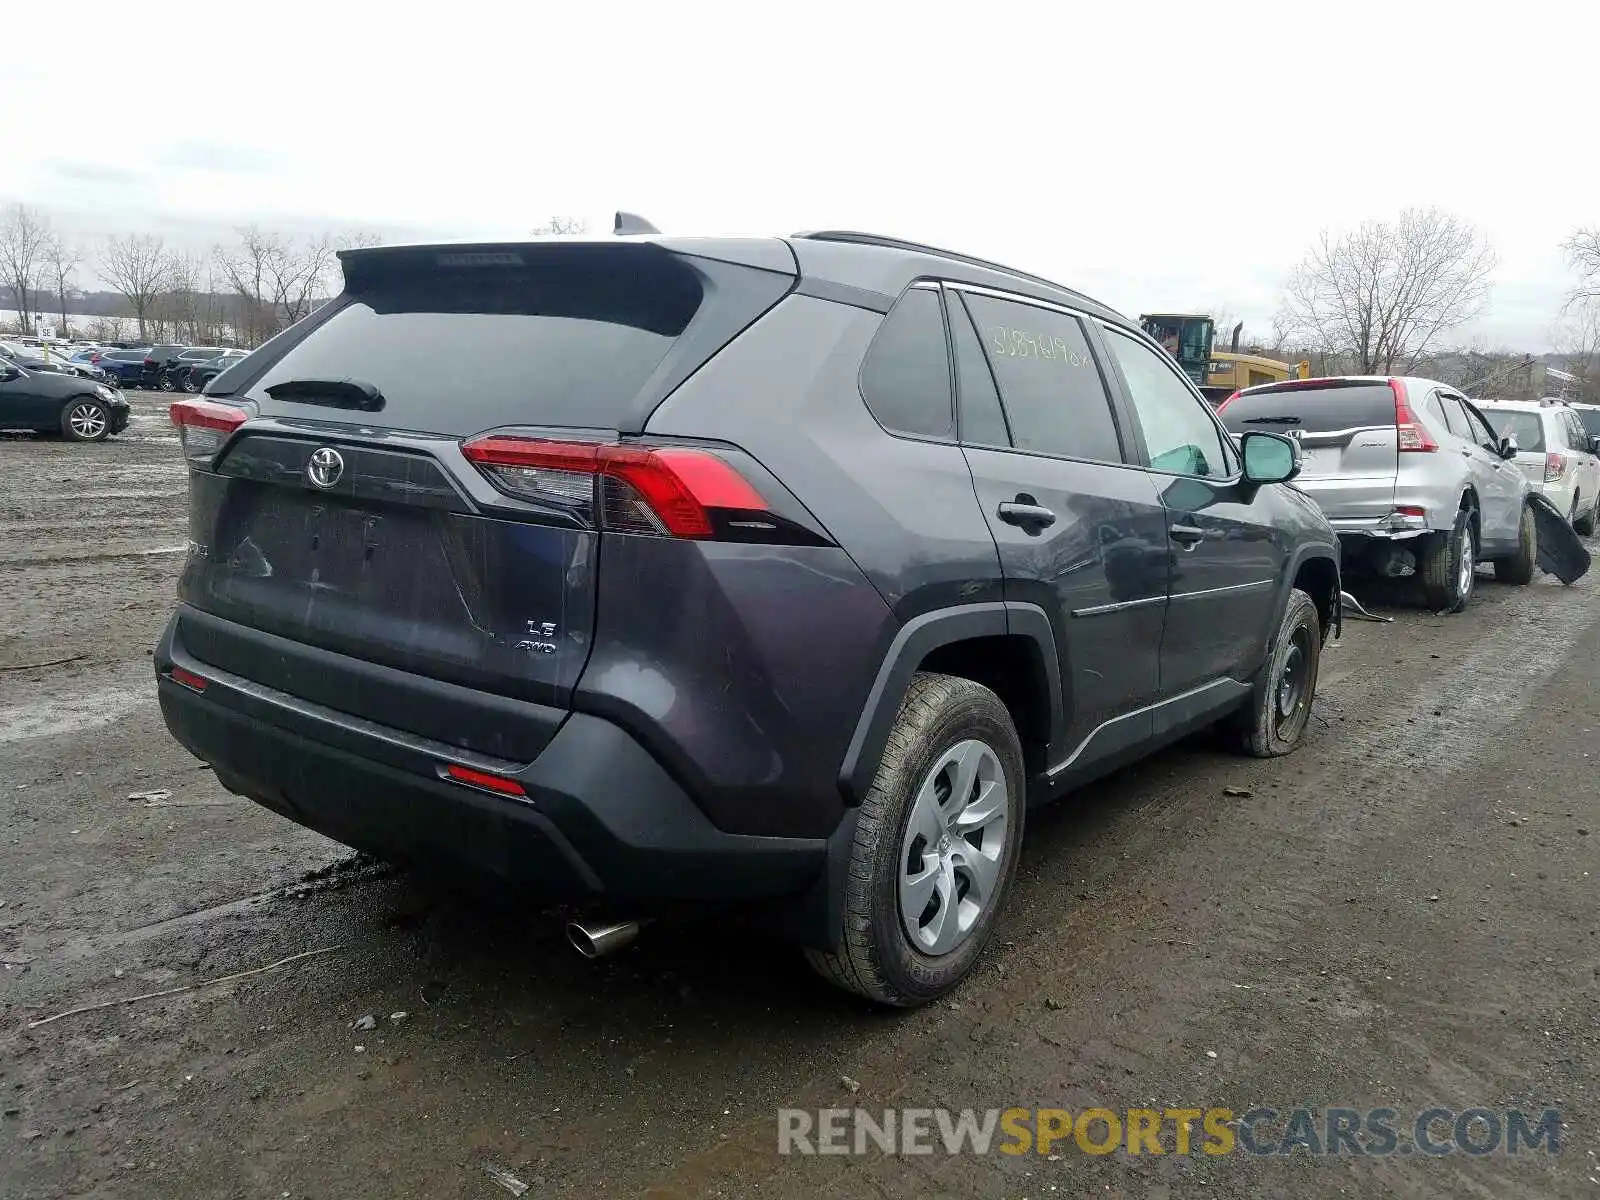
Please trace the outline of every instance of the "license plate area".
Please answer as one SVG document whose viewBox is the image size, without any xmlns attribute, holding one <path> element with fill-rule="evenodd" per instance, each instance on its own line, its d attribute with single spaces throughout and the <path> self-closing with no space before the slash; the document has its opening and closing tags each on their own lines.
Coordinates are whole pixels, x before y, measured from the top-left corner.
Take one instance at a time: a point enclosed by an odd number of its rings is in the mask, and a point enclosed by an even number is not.
<svg viewBox="0 0 1600 1200">
<path fill-rule="evenodd" d="M 307 510 L 303 537 L 306 541 L 304 581 L 315 587 L 330 587 L 368 600 L 376 579 L 396 566 L 392 561 L 392 547 L 385 547 L 386 519 L 377 513 L 339 506 L 313 505 Z"/>
</svg>

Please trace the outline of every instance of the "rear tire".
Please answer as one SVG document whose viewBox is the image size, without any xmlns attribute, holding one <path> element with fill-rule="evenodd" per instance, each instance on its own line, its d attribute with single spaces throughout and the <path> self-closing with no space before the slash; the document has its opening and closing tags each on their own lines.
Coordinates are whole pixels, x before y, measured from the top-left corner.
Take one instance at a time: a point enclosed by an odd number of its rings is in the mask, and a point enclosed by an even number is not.
<svg viewBox="0 0 1600 1200">
<path fill-rule="evenodd" d="M 1581 536 L 1588 537 L 1595 533 L 1597 513 L 1600 513 L 1600 497 L 1597 497 L 1586 514 L 1576 519 L 1573 523 L 1574 530 Z"/>
<path fill-rule="evenodd" d="M 992 931 L 1018 857 L 1025 815 L 1026 779 L 1020 742 L 1008 710 L 991 690 L 964 678 L 919 672 L 907 689 L 871 789 L 862 802 L 844 879 L 834 951 L 805 950 L 812 967 L 831 982 L 886 1006 L 911 1007 L 933 1001 L 951 991 L 972 971 Z"/>
<path fill-rule="evenodd" d="M 1513 557 L 1497 560 L 1494 565 L 1497 580 L 1514 585 L 1526 585 L 1532 583 L 1537 559 L 1537 528 L 1532 508 L 1524 505 L 1520 519 L 1518 552 Z"/>
<path fill-rule="evenodd" d="M 61 430 L 64 437 L 73 441 L 103 441 L 110 433 L 110 415 L 106 407 L 97 400 L 81 397 L 77 397 L 68 402 L 61 415 Z"/>
<path fill-rule="evenodd" d="M 1452 613 L 1459 612 L 1465 607 L 1474 589 L 1476 546 L 1471 510 L 1461 509 L 1451 531 L 1445 535 L 1433 535 L 1433 544 L 1424 557 L 1420 574 L 1424 600 L 1431 609 Z"/>
<path fill-rule="evenodd" d="M 1315 696 L 1323 641 L 1320 619 L 1315 603 L 1304 590 L 1292 589 L 1270 658 L 1258 677 L 1252 698 L 1240 714 L 1237 725 L 1245 753 L 1264 759 L 1289 754 L 1301 744 Z"/>
</svg>

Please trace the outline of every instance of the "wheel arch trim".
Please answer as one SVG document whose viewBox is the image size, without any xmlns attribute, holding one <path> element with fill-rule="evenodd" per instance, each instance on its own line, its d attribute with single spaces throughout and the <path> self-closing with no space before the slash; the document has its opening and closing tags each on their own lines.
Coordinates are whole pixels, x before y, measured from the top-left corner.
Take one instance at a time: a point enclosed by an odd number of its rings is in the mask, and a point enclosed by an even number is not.
<svg viewBox="0 0 1600 1200">
<path fill-rule="evenodd" d="M 1050 707 L 1048 721 L 1049 745 L 1058 744 L 1064 727 L 1065 707 L 1060 661 L 1054 632 L 1046 612 L 1034 604 L 1011 602 L 992 602 L 957 606 L 923 613 L 906 622 L 896 633 L 880 663 L 839 770 L 839 788 L 847 803 L 856 807 L 870 789 L 911 677 L 929 654 L 942 647 L 978 638 L 1012 636 L 1032 643 L 1039 658 Z"/>
</svg>

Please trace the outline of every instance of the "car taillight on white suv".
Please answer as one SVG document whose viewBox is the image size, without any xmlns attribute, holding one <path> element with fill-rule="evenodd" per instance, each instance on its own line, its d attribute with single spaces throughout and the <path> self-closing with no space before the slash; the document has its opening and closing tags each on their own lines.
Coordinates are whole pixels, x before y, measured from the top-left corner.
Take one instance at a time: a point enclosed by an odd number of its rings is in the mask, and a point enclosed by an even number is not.
<svg viewBox="0 0 1600 1200">
<path fill-rule="evenodd" d="M 1544 483 L 1558 483 L 1564 478 L 1568 463 L 1566 456 L 1556 452 L 1550 452 L 1546 454 L 1544 473 Z"/>
</svg>

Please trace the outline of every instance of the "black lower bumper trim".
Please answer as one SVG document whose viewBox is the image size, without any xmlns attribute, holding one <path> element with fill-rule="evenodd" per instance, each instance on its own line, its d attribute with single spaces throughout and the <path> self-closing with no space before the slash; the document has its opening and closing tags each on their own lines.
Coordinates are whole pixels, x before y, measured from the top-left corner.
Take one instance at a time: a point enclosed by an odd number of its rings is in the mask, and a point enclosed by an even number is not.
<svg viewBox="0 0 1600 1200">
<path fill-rule="evenodd" d="M 160 704 L 167 726 L 182 745 L 213 766 L 224 785 L 316 831 L 399 864 L 489 879 L 542 898 L 602 897 L 617 902 L 716 902 L 796 898 L 817 884 L 828 856 L 825 840 L 741 836 L 718 830 L 628 732 L 601 718 L 574 712 L 531 765 L 493 764 L 523 785 L 527 801 L 494 795 L 442 780 L 437 769 L 449 749 L 390 730 L 380 733 L 369 723 L 275 701 L 260 690 L 236 685 L 174 646 L 171 625 L 155 654 Z M 174 682 L 166 675 L 175 664 L 212 680 L 202 694 Z M 462 755 L 464 765 L 482 765 Z"/>
</svg>

